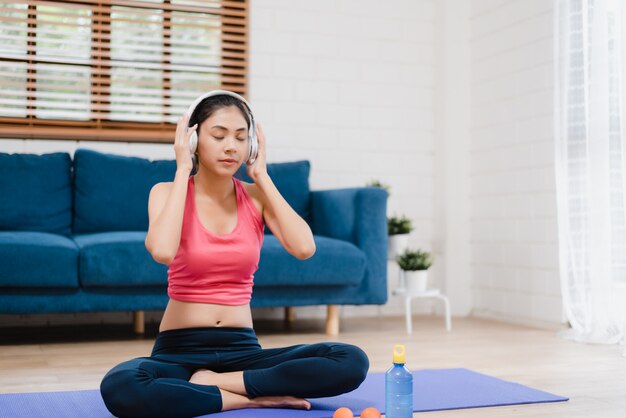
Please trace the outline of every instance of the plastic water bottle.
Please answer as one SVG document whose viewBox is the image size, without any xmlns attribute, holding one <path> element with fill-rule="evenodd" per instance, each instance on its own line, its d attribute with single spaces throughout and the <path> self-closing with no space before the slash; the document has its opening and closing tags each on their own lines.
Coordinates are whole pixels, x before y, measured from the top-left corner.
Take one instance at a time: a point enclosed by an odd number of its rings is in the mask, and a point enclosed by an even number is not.
<svg viewBox="0 0 626 418">
<path fill-rule="evenodd" d="M 413 415 L 413 377 L 411 373 L 405 366 L 405 345 L 394 345 L 393 360 L 393 366 L 386 372 L 385 379 L 386 409 L 385 418 L 411 418 Z"/>
</svg>

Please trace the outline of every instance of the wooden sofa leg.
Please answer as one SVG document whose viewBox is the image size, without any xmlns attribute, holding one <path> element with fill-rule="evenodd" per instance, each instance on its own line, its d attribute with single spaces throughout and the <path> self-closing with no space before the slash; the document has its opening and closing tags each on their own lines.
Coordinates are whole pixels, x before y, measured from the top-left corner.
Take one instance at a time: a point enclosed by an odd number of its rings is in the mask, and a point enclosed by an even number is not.
<svg viewBox="0 0 626 418">
<path fill-rule="evenodd" d="M 145 332 L 144 317 L 144 311 L 133 311 L 134 332 L 138 334 L 144 334 Z"/>
<path fill-rule="evenodd" d="M 290 307 L 285 307 L 285 321 L 290 324 L 294 322 L 296 318 L 295 307 L 289 306 Z"/>
<path fill-rule="evenodd" d="M 326 331 L 326 335 L 339 335 L 339 305 L 328 305 L 327 308 Z"/>
</svg>

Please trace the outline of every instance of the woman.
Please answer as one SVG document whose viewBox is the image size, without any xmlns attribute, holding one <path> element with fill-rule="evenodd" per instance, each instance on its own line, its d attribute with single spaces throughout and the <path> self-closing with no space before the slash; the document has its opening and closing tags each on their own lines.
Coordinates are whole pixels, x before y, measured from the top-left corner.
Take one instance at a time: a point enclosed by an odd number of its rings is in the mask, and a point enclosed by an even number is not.
<svg viewBox="0 0 626 418">
<path fill-rule="evenodd" d="M 300 259 L 307 259 L 315 253 L 315 245 L 310 227 L 289 205 L 276 188 L 266 171 L 265 136 L 257 125 L 258 157 L 245 168 L 253 183 L 244 183 L 233 176 L 248 157 L 250 120 L 243 101 L 229 95 L 215 95 L 202 100 L 191 115 L 182 116 L 178 122 L 174 147 L 177 166 L 174 181 L 155 185 L 150 193 L 148 206 L 149 222 L 146 247 L 156 261 L 168 265 L 168 294 L 170 298 L 150 357 L 140 357 L 119 364 L 108 372 L 101 383 L 101 394 L 108 409 L 117 416 L 195 416 L 240 408 L 279 407 L 310 409 L 311 405 L 305 398 L 334 396 L 356 389 L 365 378 L 369 365 L 367 355 L 358 347 L 340 343 L 323 343 L 262 350 L 253 328 L 250 305 L 254 273 L 257 269 L 266 224 L 290 254 Z M 188 139 L 197 128 L 198 134 L 197 150 L 192 160 Z"/>
</svg>

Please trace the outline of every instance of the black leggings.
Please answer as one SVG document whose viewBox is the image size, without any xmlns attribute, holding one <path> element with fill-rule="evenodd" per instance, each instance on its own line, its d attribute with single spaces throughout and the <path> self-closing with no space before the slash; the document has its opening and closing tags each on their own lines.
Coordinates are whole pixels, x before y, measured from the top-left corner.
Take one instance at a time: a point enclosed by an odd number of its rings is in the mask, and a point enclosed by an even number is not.
<svg viewBox="0 0 626 418">
<path fill-rule="evenodd" d="M 158 334 L 150 357 L 139 357 L 119 364 L 109 371 L 102 380 L 100 388 L 104 402 L 110 412 L 119 417 L 187 417 L 203 415 L 222 411 L 222 400 L 218 387 L 191 383 L 189 379 L 197 369 L 208 369 L 219 373 L 223 372 L 242 371 L 245 388 L 249 398 L 261 396 L 290 396 L 309 398 L 334 396 L 356 389 L 365 379 L 369 366 L 367 355 L 356 346 L 336 342 L 298 345 L 282 348 L 262 349 L 253 328 L 217 327 L 199 327 L 163 331 Z"/>
</svg>

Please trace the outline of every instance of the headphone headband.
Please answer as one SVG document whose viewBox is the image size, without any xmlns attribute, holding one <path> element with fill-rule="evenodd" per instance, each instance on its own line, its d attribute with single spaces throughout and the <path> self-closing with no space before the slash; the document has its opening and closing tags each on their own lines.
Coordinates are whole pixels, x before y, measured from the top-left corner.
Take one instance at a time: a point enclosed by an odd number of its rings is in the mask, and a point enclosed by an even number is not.
<svg viewBox="0 0 626 418">
<path fill-rule="evenodd" d="M 249 146 L 247 162 L 248 164 L 252 164 L 256 159 L 258 152 L 258 142 L 256 136 L 256 125 L 252 111 L 247 101 L 241 96 L 235 92 L 224 90 L 212 90 L 196 98 L 186 111 L 190 121 L 192 115 L 199 103 L 206 98 L 221 95 L 227 95 L 235 98 L 241 101 L 247 109 L 247 113 L 250 121 L 250 125 L 248 134 L 249 138 Z M 192 154 L 192 159 L 197 146 L 198 139 L 197 132 L 194 131 L 190 139 L 190 150 Z"/>
<path fill-rule="evenodd" d="M 191 117 L 193 112 L 199 103 L 206 98 L 219 95 L 227 95 L 238 99 L 245 104 L 251 119 L 251 126 L 253 122 L 252 120 L 253 118 L 251 109 L 247 101 L 240 95 L 234 92 L 226 90 L 212 90 L 198 97 L 194 101 L 189 107 L 186 113 Z"/>
</svg>

